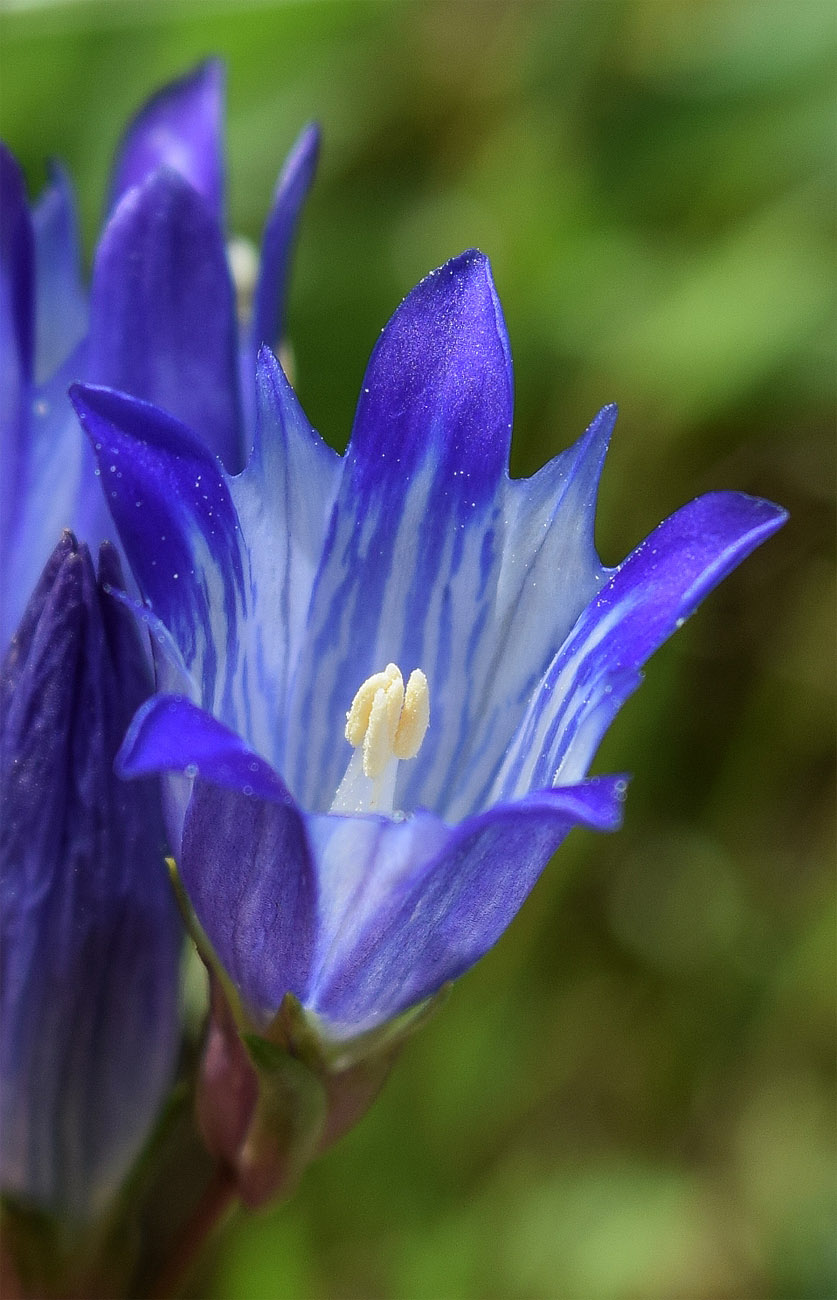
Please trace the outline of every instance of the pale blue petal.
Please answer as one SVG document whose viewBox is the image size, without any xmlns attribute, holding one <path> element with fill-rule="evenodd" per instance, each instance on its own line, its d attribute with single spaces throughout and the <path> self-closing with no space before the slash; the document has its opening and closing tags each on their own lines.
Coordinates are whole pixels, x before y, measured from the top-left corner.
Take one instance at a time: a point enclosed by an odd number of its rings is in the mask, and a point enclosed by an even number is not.
<svg viewBox="0 0 837 1300">
<path fill-rule="evenodd" d="M 491 793 L 492 800 L 519 798 L 528 790 L 551 783 L 577 781 L 587 770 L 603 734 L 625 700 L 641 683 L 641 666 L 696 608 L 707 593 L 786 520 L 786 513 L 771 503 L 735 492 L 717 492 L 699 498 L 670 516 L 618 567 L 581 616 L 534 693 Z"/>
<path fill-rule="evenodd" d="M 489 790 L 533 691 L 554 654 L 605 577 L 594 546 L 594 518 L 599 479 L 617 410 L 612 406 L 603 409 L 575 445 L 557 457 L 529 480 L 503 481 L 496 527 L 482 538 L 481 570 L 473 579 L 478 598 L 462 610 L 455 622 L 454 646 L 460 662 L 447 692 L 431 687 L 431 714 L 446 723 L 430 736 L 417 761 L 402 764 L 398 796 L 399 808 L 432 807 L 454 822 L 485 806 Z M 451 584 L 451 601 L 458 607 L 465 584 Z"/>
<path fill-rule="evenodd" d="M 35 380 L 41 385 L 50 378 L 82 340 L 87 328 L 87 303 L 82 277 L 80 241 L 74 195 L 69 177 L 61 166 L 53 162 L 49 170 L 49 183 L 35 204 L 33 218 L 35 240 L 36 334 L 35 357 Z"/>
<path fill-rule="evenodd" d="M 108 534 L 106 508 L 93 469 L 93 460 L 67 397 L 67 387 L 84 367 L 84 346 L 83 342 L 43 387 L 29 393 L 26 432 L 18 467 L 15 527 L 5 545 L 0 626 L 5 645 L 63 528 L 71 528 L 95 546 Z"/>
<path fill-rule="evenodd" d="M 262 347 L 257 366 L 257 423 L 254 453 L 245 471 L 231 483 L 231 490 L 250 555 L 251 607 L 266 614 L 251 630 L 252 689 L 258 690 L 261 706 L 251 715 L 250 741 L 282 771 L 285 765 L 290 677 L 293 666 L 297 663 L 305 630 L 311 593 L 340 476 L 341 459 L 311 428 L 288 381 L 270 350 Z"/>
<path fill-rule="evenodd" d="M 319 875 L 321 897 L 329 891 L 331 915 L 325 918 L 313 984 L 306 1004 L 326 1020 L 329 1032 L 342 1039 L 372 1028 L 425 999 L 473 965 L 496 942 L 516 914 L 552 854 L 575 824 L 612 831 L 620 824 L 624 778 L 608 777 L 569 787 L 539 792 L 514 805 L 500 805 L 453 828 L 424 813 L 404 822 L 316 817 L 308 818 L 309 836 Z M 348 873 L 350 884 L 336 883 L 336 873 Z"/>
<path fill-rule="evenodd" d="M 19 510 L 22 468 L 24 464 L 29 401 L 33 370 L 34 328 L 34 238 L 23 175 L 11 153 L 0 143 L 0 466 L 0 555 L 6 555 Z"/>
</svg>

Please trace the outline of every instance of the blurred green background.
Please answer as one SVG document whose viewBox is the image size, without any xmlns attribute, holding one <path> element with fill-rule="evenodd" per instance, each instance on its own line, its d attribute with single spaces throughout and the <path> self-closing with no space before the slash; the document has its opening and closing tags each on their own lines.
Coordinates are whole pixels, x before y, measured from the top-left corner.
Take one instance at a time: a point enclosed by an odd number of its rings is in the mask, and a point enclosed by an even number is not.
<svg viewBox="0 0 837 1300">
<path fill-rule="evenodd" d="M 623 410 L 603 483 L 598 538 L 604 560 L 615 563 L 663 516 L 701 490 L 737 486 L 788 505 L 792 522 L 738 571 L 657 658 L 605 742 L 595 768 L 634 772 L 624 831 L 613 838 L 575 832 L 500 945 L 456 989 L 444 1011 L 410 1044 L 377 1105 L 358 1128 L 308 1174 L 290 1205 L 234 1223 L 220 1244 L 214 1280 L 200 1285 L 216 1300 L 675 1300 L 823 1300 L 834 1295 L 834 1056 L 835 945 L 833 845 L 834 113 L 836 11 L 830 0 L 563 0 L 559 3 L 330 2 L 255 4 L 112 3 L 7 4 L 2 21 L 2 130 L 37 190 L 47 154 L 63 157 L 78 182 L 88 255 L 101 212 L 109 158 L 124 120 L 153 88 L 210 52 L 228 60 L 230 229 L 257 239 L 277 169 L 299 126 L 316 117 L 326 133 L 322 167 L 304 224 L 289 314 L 299 390 L 312 422 L 342 448 L 371 344 L 401 296 L 429 269 L 473 243 L 491 255 L 516 359 L 517 409 L 513 472 L 528 473 L 578 435 L 601 404 L 616 399 Z"/>
</svg>

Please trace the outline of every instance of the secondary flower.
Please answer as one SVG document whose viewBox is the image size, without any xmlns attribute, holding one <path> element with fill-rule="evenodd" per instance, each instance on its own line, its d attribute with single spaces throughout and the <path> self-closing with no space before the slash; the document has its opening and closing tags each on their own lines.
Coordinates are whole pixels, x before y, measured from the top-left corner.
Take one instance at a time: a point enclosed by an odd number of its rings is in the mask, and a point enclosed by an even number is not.
<svg viewBox="0 0 837 1300">
<path fill-rule="evenodd" d="M 232 469 L 239 469 L 250 446 L 256 351 L 260 342 L 276 343 L 281 333 L 289 263 L 298 214 L 313 177 L 320 136 L 313 125 L 302 132 L 279 177 L 265 231 L 251 314 L 239 323 L 226 246 L 222 134 L 223 70 L 212 60 L 155 94 L 129 125 L 118 150 L 112 174 L 107 218 L 95 255 L 89 303 L 82 284 L 79 244 L 72 189 L 62 170 L 53 167 L 47 189 L 30 211 L 22 175 L 10 153 L 0 145 L 0 457 L 4 469 L 0 489 L 0 555 L 4 572 L 0 636 L 5 647 L 61 529 L 68 526 L 93 546 L 111 532 L 106 494 L 94 477 L 94 463 L 65 394 L 71 381 L 83 379 L 122 388 L 165 407 L 200 430 L 202 439 Z"/>
<path fill-rule="evenodd" d="M 129 786 L 113 775 L 114 756 L 129 719 L 150 688 L 146 658 L 130 616 L 102 588 L 122 585 L 115 549 L 102 547 L 98 584 L 88 551 L 66 533 L 47 565 L 4 662 L 0 679 L 0 939 L 0 1188 L 4 1194 L 67 1220 L 84 1221 L 104 1210 L 143 1145 L 172 1078 L 179 1045 L 178 967 L 182 935 L 164 864 L 164 834 L 155 781 Z"/>
<path fill-rule="evenodd" d="M 347 453 L 341 460 L 311 430 L 281 369 L 266 348 L 259 357 L 257 442 L 245 471 L 232 478 L 190 429 L 154 407 L 105 389 L 77 389 L 73 399 L 110 482 L 114 520 L 146 602 L 144 616 L 154 636 L 159 694 L 140 709 L 121 753 L 126 776 L 167 769 L 168 818 L 182 883 L 245 1022 L 266 1034 L 287 993 L 299 1002 L 306 1027 L 349 1061 L 358 1039 L 416 1007 L 478 960 L 509 924 L 548 859 L 572 826 L 617 827 L 624 780 L 586 775 L 601 735 L 640 679 L 640 666 L 720 579 L 784 521 L 781 509 L 731 491 L 702 496 L 665 521 L 616 570 L 603 568 L 593 547 L 594 495 L 616 409 L 605 407 L 580 440 L 527 481 L 510 481 L 507 470 L 512 414 L 512 372 L 506 330 L 486 258 L 470 251 L 428 276 L 399 307 L 372 352 Z"/>
</svg>

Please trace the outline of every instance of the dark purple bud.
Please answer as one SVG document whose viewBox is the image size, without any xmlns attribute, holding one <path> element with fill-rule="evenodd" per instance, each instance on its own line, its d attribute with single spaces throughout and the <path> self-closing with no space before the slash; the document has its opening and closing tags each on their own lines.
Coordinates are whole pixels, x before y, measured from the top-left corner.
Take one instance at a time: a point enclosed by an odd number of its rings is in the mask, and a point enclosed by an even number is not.
<svg viewBox="0 0 837 1300">
<path fill-rule="evenodd" d="M 87 1220 L 104 1209 L 145 1142 L 171 1079 L 179 1043 L 178 976 L 181 930 L 164 865 L 165 844 L 154 781 L 124 784 L 113 773 L 113 760 L 128 721 L 150 687 L 144 653 L 128 615 L 104 588 L 121 582 L 118 558 L 111 547 L 102 547 L 98 583 L 87 548 L 66 532 L 46 567 L 3 663 L 0 702 L 0 791 L 3 813 L 0 834 L 0 1119 L 0 1185 L 4 1193 L 66 1219 Z"/>
</svg>

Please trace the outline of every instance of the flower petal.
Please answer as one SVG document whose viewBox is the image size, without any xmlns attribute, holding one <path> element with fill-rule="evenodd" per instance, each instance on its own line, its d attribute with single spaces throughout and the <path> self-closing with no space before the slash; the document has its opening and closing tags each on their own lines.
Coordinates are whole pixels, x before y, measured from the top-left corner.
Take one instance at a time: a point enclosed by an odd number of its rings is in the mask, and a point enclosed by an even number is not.
<svg viewBox="0 0 837 1300">
<path fill-rule="evenodd" d="M 36 381 L 41 384 L 49 379 L 78 345 L 87 330 L 87 306 L 81 271 L 81 253 L 75 201 L 71 183 L 63 168 L 53 162 L 49 169 L 49 184 L 40 196 L 33 212 L 35 242 L 36 332 Z"/>
<path fill-rule="evenodd" d="M 236 318 L 234 298 L 222 235 L 216 219 L 205 200 L 175 171 L 158 172 L 123 197 L 104 231 L 97 252 L 93 275 L 88 378 L 158 405 L 188 424 L 232 472 L 242 465 Z"/>
<path fill-rule="evenodd" d="M 187 779 L 179 790 L 168 780 L 169 812 L 178 827 L 174 840 L 180 877 L 196 915 L 221 962 L 252 1012 L 269 1019 L 286 991 L 304 994 L 314 941 L 316 888 L 302 818 L 278 774 L 234 733 L 182 696 L 155 696 L 139 708 L 116 760 L 117 772 L 128 778 L 159 772 L 180 773 Z"/>
<path fill-rule="evenodd" d="M 507 467 L 512 417 L 512 368 L 506 329 L 487 257 L 471 249 L 428 275 L 405 299 L 383 331 L 372 352 L 357 410 L 348 459 L 352 485 L 360 495 L 372 488 L 377 496 L 385 492 L 396 506 L 404 502 L 406 484 L 428 459 L 436 466 L 438 496 L 449 497 L 466 518 L 473 499 L 490 499 Z"/>
<path fill-rule="evenodd" d="M 291 747 L 299 761 L 286 775 L 305 807 L 328 808 L 348 758 L 336 740 L 342 717 L 362 680 L 392 660 L 406 672 L 420 665 L 429 679 L 431 694 L 467 686 L 464 661 L 472 629 L 452 619 L 471 620 L 492 555 L 484 540 L 498 520 L 498 488 L 504 480 L 512 413 L 511 370 L 505 328 L 486 258 L 471 251 L 429 275 L 405 300 L 380 337 L 368 367 L 335 509 L 314 590 L 291 716 L 291 729 L 306 741 Z"/>
<path fill-rule="evenodd" d="M 515 805 L 501 805 L 451 828 L 426 812 L 402 822 L 325 816 L 308 818 L 309 836 L 319 875 L 321 896 L 330 895 L 313 984 L 306 1004 L 328 1022 L 329 1031 L 340 1039 L 365 1031 L 426 998 L 470 967 L 495 943 L 516 914 L 548 860 L 574 824 L 612 831 L 620 824 L 624 778 L 603 777 L 575 786 L 537 792 Z"/>
<path fill-rule="evenodd" d="M 292 802 L 276 803 L 198 781 L 188 809 L 178 865 L 181 879 L 200 923 L 251 1013 L 268 1022 L 286 991 L 304 996 L 316 932 L 316 886 L 303 819 Z"/>
<path fill-rule="evenodd" d="M 462 661 L 444 693 L 444 678 L 433 692 L 445 725 L 430 736 L 417 762 L 403 765 L 399 787 L 399 808 L 431 807 L 452 822 L 486 806 L 489 791 L 532 693 L 552 657 L 606 576 L 594 546 L 595 510 L 599 479 L 616 416 L 616 406 L 604 407 L 579 440 L 528 480 L 507 480 L 503 485 L 502 509 L 492 537 L 484 537 L 478 597 L 471 610 L 471 627 L 467 625 L 468 610 L 464 611 L 452 637 Z"/>
<path fill-rule="evenodd" d="M 313 123 L 305 127 L 298 137 L 285 162 L 275 189 L 271 208 L 263 235 L 259 275 L 255 294 L 251 332 L 254 349 L 263 343 L 276 347 L 284 331 L 285 307 L 291 257 L 300 213 L 314 178 L 320 147 L 320 129 Z"/>
<path fill-rule="evenodd" d="M 223 470 L 197 438 L 175 419 L 148 404 L 103 388 L 73 385 L 70 396 L 96 452 L 105 493 L 126 554 L 142 594 L 171 633 L 188 669 L 202 685 L 204 703 L 220 716 L 238 722 L 233 677 L 244 644 L 238 640 L 247 592 L 237 517 Z"/>
<path fill-rule="evenodd" d="M 219 221 L 223 219 L 224 187 L 223 143 L 224 69 L 221 60 L 211 59 L 202 63 L 185 76 L 162 88 L 140 110 L 128 127 L 116 156 L 110 190 L 110 209 L 114 208 L 129 189 L 146 181 L 152 173 L 163 167 L 175 170 L 203 196 Z"/>
<path fill-rule="evenodd" d="M 84 342 L 80 344 L 43 386 L 30 393 L 25 430 L 17 472 L 14 526 L 3 547 L 4 565 L 0 619 L 3 641 L 11 634 L 62 528 L 71 527 L 93 545 L 105 537 L 107 513 L 99 486 L 93 474 L 93 460 L 67 397 L 68 386 L 84 366 Z"/>
<path fill-rule="evenodd" d="M 11 153 L 0 143 L 0 460 L 3 470 L 0 486 L 0 554 L 6 554 L 19 502 L 21 473 L 25 452 L 25 433 L 29 392 L 33 371 L 34 325 L 34 238 L 23 175 Z"/>
<path fill-rule="evenodd" d="M 130 787 L 113 776 L 112 761 L 122 729 L 149 685 L 143 649 L 125 614 L 97 587 L 88 552 L 66 533 L 46 567 L 3 667 L 0 748 L 3 824 L 0 840 L 0 921 L 3 956 L 0 1027 L 0 1182 L 7 1191 L 72 1221 L 100 1213 L 142 1148 L 171 1079 L 179 1041 L 178 970 L 182 933 L 163 864 L 164 840 L 155 787 L 146 782 Z M 102 575 L 120 582 L 118 561 L 105 549 Z"/>
<path fill-rule="evenodd" d="M 317 566 L 324 544 L 342 466 L 341 459 L 311 428 L 279 363 L 267 347 L 262 347 L 257 364 L 257 422 L 254 452 L 245 471 L 229 485 L 249 550 L 252 607 L 267 611 L 270 618 L 252 627 L 256 650 L 252 655 L 252 688 L 260 693 L 261 707 L 252 714 L 248 740 L 284 771 L 291 673 L 298 660 Z"/>
<path fill-rule="evenodd" d="M 239 736 L 189 700 L 180 695 L 156 695 L 143 704 L 132 721 L 116 760 L 117 772 L 125 779 L 161 772 L 184 772 L 191 780 L 199 776 L 217 785 L 241 791 L 247 795 L 284 804 L 292 801 L 281 779 L 267 763 L 249 748 Z"/>
<path fill-rule="evenodd" d="M 528 790 L 552 783 L 579 780 L 585 773 L 602 736 L 620 707 L 641 682 L 640 667 L 695 609 L 707 593 L 743 559 L 785 522 L 786 512 L 772 503 L 735 492 L 716 492 L 695 500 L 664 521 L 616 570 L 584 612 L 550 666 L 531 701 L 491 794 L 496 799 L 518 798 Z"/>
</svg>

